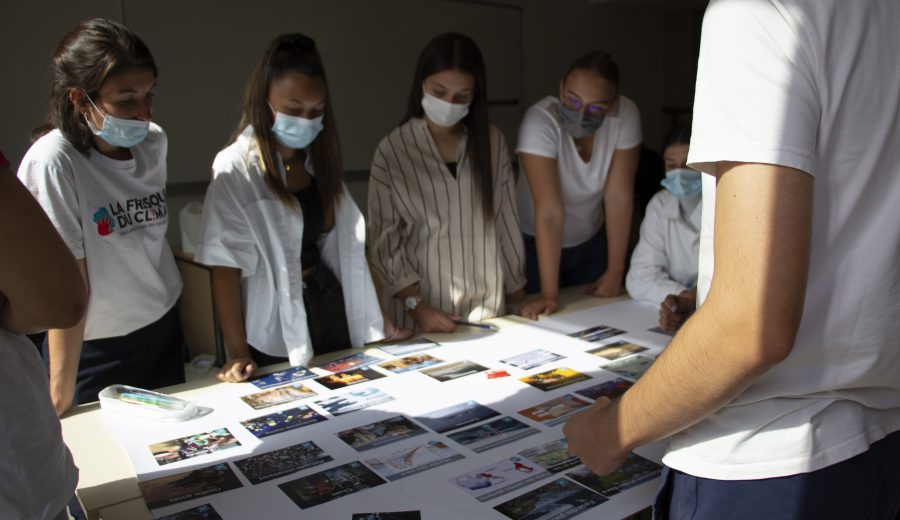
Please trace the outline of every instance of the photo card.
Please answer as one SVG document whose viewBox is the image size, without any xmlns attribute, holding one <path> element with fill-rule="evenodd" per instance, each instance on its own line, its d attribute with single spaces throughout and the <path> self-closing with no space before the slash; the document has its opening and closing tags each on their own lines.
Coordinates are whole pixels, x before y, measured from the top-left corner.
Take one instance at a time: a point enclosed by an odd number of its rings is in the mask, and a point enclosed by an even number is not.
<svg viewBox="0 0 900 520">
<path fill-rule="evenodd" d="M 421 512 L 417 510 L 412 511 L 387 512 L 371 513 L 356 513 L 352 515 L 351 520 L 422 520 Z"/>
<path fill-rule="evenodd" d="M 319 406 L 332 415 L 337 416 L 364 409 L 394 400 L 394 397 L 374 387 L 370 387 L 351 391 L 346 393 L 321 400 L 315 401 L 315 404 Z"/>
<path fill-rule="evenodd" d="M 284 483 L 277 485 L 300 509 L 306 509 L 367 489 L 379 486 L 387 482 L 359 461 L 355 461 L 328 469 Z"/>
<path fill-rule="evenodd" d="M 516 455 L 485 466 L 480 467 L 449 479 L 450 483 L 482 502 L 488 501 L 547 477 L 551 474 L 527 458 Z"/>
<path fill-rule="evenodd" d="M 463 360 L 421 370 L 422 373 L 431 377 L 440 382 L 444 382 L 460 378 L 488 370 L 488 368 L 468 360 Z"/>
<path fill-rule="evenodd" d="M 564 356 L 541 349 L 531 351 L 508 358 L 499 361 L 522 370 L 528 370 L 545 364 L 554 361 L 565 358 Z"/>
<path fill-rule="evenodd" d="M 385 375 L 367 366 L 355 368 L 340 372 L 335 373 L 313 379 L 318 383 L 332 390 L 338 389 L 378 379 L 385 377 Z"/>
<path fill-rule="evenodd" d="M 588 353 L 612 361 L 629 355 L 634 354 L 648 350 L 648 348 L 631 342 L 621 341 L 615 342 L 585 351 Z"/>
<path fill-rule="evenodd" d="M 519 380 L 531 386 L 543 391 L 549 391 L 582 381 L 590 379 L 590 376 L 576 371 L 569 368 L 562 367 L 520 378 Z"/>
<path fill-rule="evenodd" d="M 445 362 L 443 360 L 436 358 L 426 353 L 414 354 L 401 358 L 396 359 L 377 364 L 379 367 L 396 374 L 417 370 Z"/>
<path fill-rule="evenodd" d="M 495 410 L 480 404 L 472 400 L 415 416 L 416 420 L 438 433 L 443 433 L 476 423 L 501 414 Z"/>
<path fill-rule="evenodd" d="M 407 446 L 398 449 L 384 456 L 364 460 L 366 464 L 377 473 L 389 481 L 393 481 L 465 458 L 440 441 L 432 440 L 427 442 Z"/>
<path fill-rule="evenodd" d="M 157 517 L 157 520 L 222 520 L 222 518 L 212 505 L 207 503 L 192 508 L 168 515 Z"/>
<path fill-rule="evenodd" d="M 247 381 L 262 390 L 296 382 L 318 376 L 305 367 L 299 366 L 285 370 L 262 375 Z"/>
<path fill-rule="evenodd" d="M 598 476 L 585 466 L 566 473 L 566 476 L 586 487 L 591 489 L 605 496 L 610 497 L 620 492 L 661 476 L 662 466 L 631 452 L 626 460 L 623 466 L 610 475 Z"/>
<path fill-rule="evenodd" d="M 229 464 L 224 462 L 208 466 L 139 482 L 138 487 L 149 509 L 156 509 L 235 489 L 243 486 Z"/>
<path fill-rule="evenodd" d="M 327 420 L 326 418 L 305 404 L 296 408 L 286 410 L 242 421 L 239 423 L 257 438 L 262 438 Z"/>
<path fill-rule="evenodd" d="M 610 399 L 614 399 L 619 397 L 633 385 L 633 383 L 622 378 L 616 378 L 616 379 L 604 382 L 575 391 L 575 393 L 593 400 L 596 400 L 601 397 L 606 397 Z"/>
<path fill-rule="evenodd" d="M 638 354 L 602 365 L 601 369 L 618 374 L 628 379 L 637 380 L 648 370 L 655 360 L 655 359 Z"/>
<path fill-rule="evenodd" d="M 153 444 L 148 447 L 156 461 L 160 466 L 240 446 L 240 443 L 227 428 L 219 428 L 214 430 L 185 437 Z"/>
<path fill-rule="evenodd" d="M 536 463 L 548 471 L 555 474 L 565 470 L 570 469 L 581 464 L 579 457 L 569 452 L 568 447 L 568 442 L 566 438 L 562 438 L 519 452 L 520 455 L 529 459 Z"/>
<path fill-rule="evenodd" d="M 243 475 L 254 485 L 295 473 L 333 460 L 333 458 L 312 441 L 307 442 L 237 460 L 233 463 Z"/>
<path fill-rule="evenodd" d="M 511 417 L 505 416 L 489 422 L 456 432 L 448 435 L 450 439 L 468 448 L 477 453 L 483 452 L 510 443 L 537 433 L 539 431 Z"/>
<path fill-rule="evenodd" d="M 568 334 L 571 337 L 590 342 L 598 342 L 627 332 L 607 325 L 598 325 L 586 329 Z"/>
<path fill-rule="evenodd" d="M 393 356 L 402 356 L 421 351 L 436 348 L 439 344 L 431 340 L 424 338 L 413 338 L 390 344 L 383 344 L 378 346 L 379 349 Z"/>
<path fill-rule="evenodd" d="M 343 372 L 348 370 L 365 366 L 382 361 L 383 359 L 360 352 L 334 360 L 330 362 L 321 365 L 317 367 L 332 373 Z"/>
<path fill-rule="evenodd" d="M 591 403 L 570 394 L 564 395 L 520 411 L 518 413 L 530 419 L 550 426 L 554 426 L 566 421 L 568 417 L 588 407 Z"/>
<path fill-rule="evenodd" d="M 299 382 L 289 383 L 289 384 L 268 389 L 257 393 L 241 396 L 241 400 L 251 407 L 257 410 L 272 407 L 302 399 L 316 395 L 315 392 Z"/>
<path fill-rule="evenodd" d="M 341 440 L 358 451 L 364 451 L 400 441 L 428 432 L 403 415 L 393 417 L 365 425 L 341 431 L 336 434 Z"/>
<path fill-rule="evenodd" d="M 607 501 L 608 499 L 588 489 L 582 487 L 564 478 L 560 478 L 513 499 L 499 505 L 493 508 L 512 520 L 562 520 L 574 517 Z"/>
</svg>

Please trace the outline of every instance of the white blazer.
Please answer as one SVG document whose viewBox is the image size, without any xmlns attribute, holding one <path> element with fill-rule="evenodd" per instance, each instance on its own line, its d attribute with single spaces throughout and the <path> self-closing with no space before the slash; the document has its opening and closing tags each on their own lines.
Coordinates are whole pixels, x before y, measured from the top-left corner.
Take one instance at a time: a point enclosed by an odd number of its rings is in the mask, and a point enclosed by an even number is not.
<svg viewBox="0 0 900 520">
<path fill-rule="evenodd" d="M 235 142 L 217 154 L 213 167 L 213 178 L 205 197 L 199 241 L 194 259 L 202 264 L 241 268 L 242 303 L 248 344 L 267 354 L 288 357 L 293 366 L 305 364 L 314 354 L 309 340 L 304 302 L 301 257 L 303 226 L 302 212 L 287 207 L 268 187 L 262 173 L 262 160 L 251 127 L 247 126 Z M 351 343 L 354 348 L 383 338 L 383 318 L 365 256 L 366 227 L 363 216 L 345 186 L 335 208 L 335 226 L 320 243 L 322 259 L 341 282 Z M 312 174 L 311 161 L 307 160 L 307 168 Z"/>
<path fill-rule="evenodd" d="M 698 203 L 686 218 L 682 214 L 678 198 L 664 189 L 653 197 L 648 204 L 640 230 L 640 239 L 633 253 L 629 270 L 626 277 L 626 289 L 631 297 L 649 305 L 658 306 L 668 294 L 676 294 L 697 284 L 699 253 L 699 234 L 702 203 Z"/>
</svg>

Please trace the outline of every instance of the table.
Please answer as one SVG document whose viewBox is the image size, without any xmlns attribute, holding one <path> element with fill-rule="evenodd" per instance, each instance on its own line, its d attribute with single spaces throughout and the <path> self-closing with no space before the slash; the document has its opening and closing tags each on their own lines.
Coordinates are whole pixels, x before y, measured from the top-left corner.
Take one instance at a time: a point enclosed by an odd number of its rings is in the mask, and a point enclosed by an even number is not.
<svg viewBox="0 0 900 520">
<path fill-rule="evenodd" d="M 80 469 L 80 480 L 76 493 L 89 519 L 102 518 L 106 520 L 152 518 L 144 503 L 137 485 L 137 480 L 130 461 L 110 432 L 105 428 L 98 403 L 76 406 L 62 421 L 63 435 Z M 602 299 L 584 296 L 582 287 L 564 289 L 560 299 L 561 307 L 556 316 L 627 299 L 627 297 Z M 207 378 L 164 389 L 165 392 L 189 399 L 228 384 L 218 382 L 213 375 Z M 508 316 L 489 320 L 503 330 L 529 321 L 517 316 Z M 313 366 L 349 354 L 349 349 L 314 358 L 308 365 Z M 427 334 L 428 338 L 440 342 L 447 339 L 448 335 L 440 334 Z M 453 335 L 454 339 L 471 333 L 463 330 Z M 268 367 L 270 371 L 281 367 Z"/>
</svg>

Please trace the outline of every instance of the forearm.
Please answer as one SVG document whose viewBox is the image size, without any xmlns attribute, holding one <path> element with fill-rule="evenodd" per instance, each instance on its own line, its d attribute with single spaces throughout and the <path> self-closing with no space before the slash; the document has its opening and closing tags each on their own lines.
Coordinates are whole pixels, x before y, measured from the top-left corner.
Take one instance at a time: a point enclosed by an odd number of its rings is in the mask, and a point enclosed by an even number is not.
<svg viewBox="0 0 900 520">
<path fill-rule="evenodd" d="M 557 297 L 559 293 L 559 270 L 561 254 L 563 225 L 562 219 L 550 218 L 541 218 L 536 224 L 535 237 L 540 276 L 541 296 Z"/>
<path fill-rule="evenodd" d="M 616 403 L 622 443 L 630 449 L 665 438 L 694 424 L 714 413 L 732 401 L 770 368 L 776 364 L 776 360 L 756 355 L 761 349 L 757 335 L 746 326 L 722 317 L 705 305 L 682 328 L 660 357 L 640 380 Z"/>
<path fill-rule="evenodd" d="M 80 356 L 84 339 L 85 319 L 83 319 L 73 327 L 68 329 L 51 329 L 47 331 L 47 337 L 49 356 L 49 374 L 51 394 L 54 399 L 54 404 L 60 414 L 70 407 L 72 393 L 76 384 L 79 365 Z"/>
<path fill-rule="evenodd" d="M 212 267 L 212 288 L 215 310 L 220 326 L 226 348 L 231 359 L 249 355 L 249 348 L 247 342 L 241 302 L 240 270 L 226 267 Z"/>
<path fill-rule="evenodd" d="M 633 196 L 629 194 L 604 194 L 604 210 L 607 239 L 607 270 L 624 275 L 633 208 Z"/>
</svg>

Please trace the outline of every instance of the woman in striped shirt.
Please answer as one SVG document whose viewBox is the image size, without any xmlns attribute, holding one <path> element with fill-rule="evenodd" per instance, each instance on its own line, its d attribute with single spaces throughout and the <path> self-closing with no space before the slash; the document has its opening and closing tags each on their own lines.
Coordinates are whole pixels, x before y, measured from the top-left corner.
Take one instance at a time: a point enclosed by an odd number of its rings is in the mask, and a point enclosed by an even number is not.
<svg viewBox="0 0 900 520">
<path fill-rule="evenodd" d="M 505 314 L 505 304 L 519 302 L 525 282 L 523 245 L 518 223 L 510 155 L 501 131 L 488 123 L 485 69 L 479 49 L 470 38 L 450 32 L 431 40 L 419 57 L 406 116 L 403 123 L 382 140 L 375 153 L 370 176 L 368 214 L 370 260 L 381 280 L 384 294 L 392 298 L 387 307 L 398 324 L 429 332 L 453 332 L 459 320 L 477 321 Z"/>
</svg>

